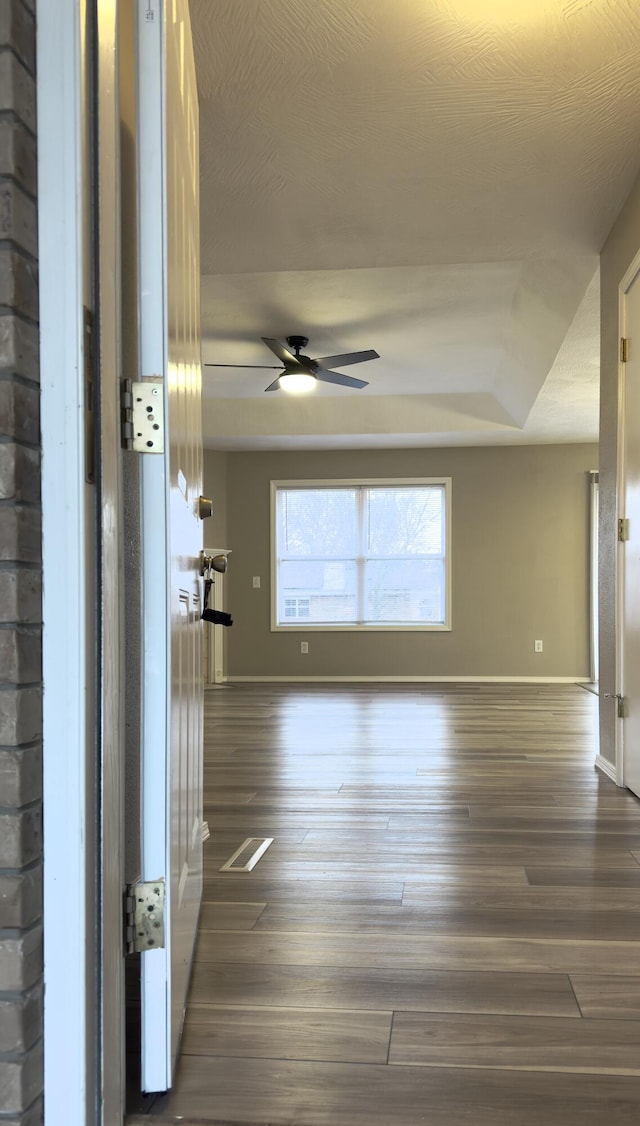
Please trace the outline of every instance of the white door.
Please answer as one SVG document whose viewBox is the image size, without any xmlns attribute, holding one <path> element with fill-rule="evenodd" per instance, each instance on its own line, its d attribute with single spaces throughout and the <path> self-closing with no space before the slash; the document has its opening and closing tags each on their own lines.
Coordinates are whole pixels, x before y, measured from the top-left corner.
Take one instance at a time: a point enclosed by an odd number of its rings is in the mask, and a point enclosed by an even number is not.
<svg viewBox="0 0 640 1126">
<path fill-rule="evenodd" d="M 138 97 L 141 377 L 156 381 L 164 398 L 165 454 L 142 454 L 143 655 L 142 748 L 142 877 L 144 881 L 166 878 L 166 946 L 142 953 L 142 1088 L 150 1092 L 170 1088 L 182 1028 L 202 890 L 202 636 L 199 555 L 203 541 L 198 510 L 202 473 L 199 277 L 198 105 L 187 0 L 138 0 Z"/>
<path fill-rule="evenodd" d="M 619 616 L 621 666 L 618 690 L 625 698 L 625 717 L 621 721 L 623 784 L 640 796 L 640 263 L 635 274 L 623 291 L 621 305 L 621 334 L 628 342 L 628 361 L 621 365 L 621 387 L 622 447 L 620 493 L 621 516 L 628 520 L 628 539 L 620 545 L 621 612 Z"/>
</svg>

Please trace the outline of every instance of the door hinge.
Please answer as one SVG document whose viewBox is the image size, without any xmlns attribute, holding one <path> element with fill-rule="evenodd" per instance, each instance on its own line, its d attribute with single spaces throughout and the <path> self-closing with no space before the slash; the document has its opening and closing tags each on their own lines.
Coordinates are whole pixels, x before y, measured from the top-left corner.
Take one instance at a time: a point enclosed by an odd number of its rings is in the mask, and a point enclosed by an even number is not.
<svg viewBox="0 0 640 1126">
<path fill-rule="evenodd" d="M 161 879 L 153 882 L 139 882 L 127 885 L 124 895 L 124 938 L 125 952 L 128 954 L 165 947 L 165 880 Z"/>
<path fill-rule="evenodd" d="M 617 714 L 618 718 L 625 718 L 626 712 L 626 701 L 624 695 L 618 695 L 617 700 Z"/>
<path fill-rule="evenodd" d="M 610 698 L 616 700 L 617 712 L 617 718 L 625 718 L 626 714 L 626 700 L 623 695 L 615 693 L 605 693 L 603 698 Z"/>
<path fill-rule="evenodd" d="M 131 449 L 133 444 L 133 406 L 132 381 L 124 378 L 121 382 L 121 440 L 123 448 L 127 449 Z"/>
<path fill-rule="evenodd" d="M 623 363 L 627 363 L 629 356 L 629 339 L 621 336 L 620 341 L 620 361 Z"/>
<path fill-rule="evenodd" d="M 164 398 L 162 381 L 151 379 L 139 382 L 124 379 L 121 386 L 121 435 L 123 448 L 138 452 L 158 454 L 164 452 Z"/>
<path fill-rule="evenodd" d="M 629 538 L 629 518 L 620 518 L 618 521 L 618 542 L 626 542 Z"/>
</svg>

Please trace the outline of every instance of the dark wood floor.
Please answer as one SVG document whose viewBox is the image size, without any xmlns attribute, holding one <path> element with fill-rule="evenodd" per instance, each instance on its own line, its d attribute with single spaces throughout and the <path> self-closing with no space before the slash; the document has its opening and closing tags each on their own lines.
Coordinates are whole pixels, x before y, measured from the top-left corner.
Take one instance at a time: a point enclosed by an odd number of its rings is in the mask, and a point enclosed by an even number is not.
<svg viewBox="0 0 640 1126">
<path fill-rule="evenodd" d="M 205 895 L 193 983 L 175 1089 L 152 1106 L 159 1120 L 330 1126 L 636 1126 L 640 1120 L 640 803 L 595 771 L 597 698 L 577 687 L 501 686 L 228 687 L 206 693 L 206 813 L 213 835 L 205 850 Z M 247 836 L 274 836 L 275 842 L 251 874 L 219 873 L 220 866 Z"/>
</svg>

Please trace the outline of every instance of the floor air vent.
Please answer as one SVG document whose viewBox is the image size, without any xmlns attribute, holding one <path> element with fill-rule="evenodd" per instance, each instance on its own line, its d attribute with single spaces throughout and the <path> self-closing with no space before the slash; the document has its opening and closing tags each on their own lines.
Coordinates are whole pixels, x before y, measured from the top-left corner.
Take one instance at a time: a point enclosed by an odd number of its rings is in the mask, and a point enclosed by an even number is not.
<svg viewBox="0 0 640 1126">
<path fill-rule="evenodd" d="M 273 842 L 274 838 L 252 838 L 246 839 L 243 843 L 221 867 L 218 871 L 250 872 L 255 866 Z"/>
</svg>

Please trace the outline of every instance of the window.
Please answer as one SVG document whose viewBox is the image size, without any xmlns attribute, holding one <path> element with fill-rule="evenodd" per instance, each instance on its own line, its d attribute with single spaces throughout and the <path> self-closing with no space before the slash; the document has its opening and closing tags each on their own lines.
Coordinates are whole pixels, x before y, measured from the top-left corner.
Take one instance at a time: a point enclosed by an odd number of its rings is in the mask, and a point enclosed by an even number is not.
<svg viewBox="0 0 640 1126">
<path fill-rule="evenodd" d="M 309 628 L 345 630 L 449 629 L 449 524 L 450 480 L 413 479 L 388 481 L 272 482 L 272 629 Z"/>
</svg>

